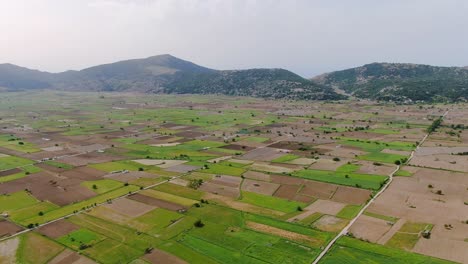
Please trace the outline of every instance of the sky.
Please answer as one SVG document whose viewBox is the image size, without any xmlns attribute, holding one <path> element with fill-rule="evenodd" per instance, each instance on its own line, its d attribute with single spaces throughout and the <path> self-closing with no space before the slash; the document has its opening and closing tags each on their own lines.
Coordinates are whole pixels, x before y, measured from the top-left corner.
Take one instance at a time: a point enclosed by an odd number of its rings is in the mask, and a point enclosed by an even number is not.
<svg viewBox="0 0 468 264">
<path fill-rule="evenodd" d="M 464 0 L 258 0 L 48 0 L 0 0 L 0 63 L 11 63 L 30 68 L 53 72 L 82 69 L 88 67 L 127 59 L 142 58 L 160 54 L 169 54 L 213 69 L 284 68 L 306 77 L 374 62 L 405 62 L 447 66 L 468 66 L 468 1 Z"/>
</svg>

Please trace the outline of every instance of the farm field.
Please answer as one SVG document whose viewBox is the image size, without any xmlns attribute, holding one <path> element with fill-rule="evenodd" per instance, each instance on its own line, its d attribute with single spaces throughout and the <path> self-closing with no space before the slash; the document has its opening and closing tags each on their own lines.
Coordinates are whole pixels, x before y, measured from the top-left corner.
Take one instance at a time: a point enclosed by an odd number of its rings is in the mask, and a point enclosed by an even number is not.
<svg viewBox="0 0 468 264">
<path fill-rule="evenodd" d="M 456 154 L 464 149 L 453 149 L 455 143 L 468 147 L 468 133 L 451 128 L 466 121 L 464 115 L 447 115 L 441 127 L 431 134 L 408 162 L 412 152 L 424 137 L 433 120 L 450 107 L 468 115 L 466 105 L 400 105 L 350 101 L 345 104 L 333 102 L 280 102 L 240 97 L 180 95 L 147 95 L 116 93 L 78 93 L 45 91 L 40 93 L 8 92 L 0 100 L 0 235 L 0 262 L 21 263 L 312 263 L 332 239 L 356 217 L 347 234 L 338 239 L 319 263 L 468 263 L 466 247 L 468 236 L 466 209 L 467 172 L 463 166 L 466 156 Z M 385 191 L 357 218 L 362 208 L 390 179 L 398 164 L 402 165 Z M 461 136 L 446 137 L 448 130 Z"/>
</svg>

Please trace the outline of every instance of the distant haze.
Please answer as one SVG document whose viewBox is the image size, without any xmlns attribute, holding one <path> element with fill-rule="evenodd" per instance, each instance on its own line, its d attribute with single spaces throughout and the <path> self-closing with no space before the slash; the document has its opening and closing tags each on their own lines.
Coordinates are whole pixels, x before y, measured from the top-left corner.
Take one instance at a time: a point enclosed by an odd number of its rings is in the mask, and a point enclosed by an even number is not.
<svg viewBox="0 0 468 264">
<path fill-rule="evenodd" d="M 135 0 L 1 0 L 0 5 L 0 63 L 11 63 L 45 71 L 58 72 L 73 69 L 77 70 L 95 65 L 133 58 L 140 58 L 167 53 L 204 66 L 217 69 L 270 68 L 286 68 L 307 78 L 320 73 L 352 67 L 372 62 L 406 62 L 446 66 L 468 66 L 468 0 L 355 0 L 325 0 L 321 1 L 301 0 Z"/>
</svg>

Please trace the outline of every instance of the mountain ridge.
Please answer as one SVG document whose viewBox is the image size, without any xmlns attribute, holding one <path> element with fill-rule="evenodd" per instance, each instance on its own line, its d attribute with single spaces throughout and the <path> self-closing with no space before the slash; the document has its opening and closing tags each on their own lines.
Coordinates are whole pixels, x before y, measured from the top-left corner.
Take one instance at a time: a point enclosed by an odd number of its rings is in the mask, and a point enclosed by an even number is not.
<svg viewBox="0 0 468 264">
<path fill-rule="evenodd" d="M 67 71 L 59 73 L 42 72 L 18 66 L 6 66 L 4 71 L 0 66 L 0 87 L 5 87 L 11 90 L 49 88 L 63 90 L 106 91 L 132 91 L 150 93 L 178 93 L 211 94 L 244 95 L 266 98 L 283 99 L 328 100 L 346 99 L 345 97 L 336 93 L 327 87 L 315 83 L 285 69 L 257 69 L 235 70 L 218 70 L 207 68 L 185 60 L 180 59 L 169 54 L 163 54 L 140 59 L 134 59 L 126 60 L 94 66 L 77 71 Z"/>
<path fill-rule="evenodd" d="M 376 62 L 357 67 L 323 74 L 312 78 L 311 80 L 317 83 L 331 88 L 343 90 L 346 93 L 359 98 L 377 100 L 403 102 L 447 102 L 466 101 L 468 97 L 468 69 L 465 67 L 454 67 L 434 66 L 422 64 L 406 63 L 380 63 Z"/>
</svg>

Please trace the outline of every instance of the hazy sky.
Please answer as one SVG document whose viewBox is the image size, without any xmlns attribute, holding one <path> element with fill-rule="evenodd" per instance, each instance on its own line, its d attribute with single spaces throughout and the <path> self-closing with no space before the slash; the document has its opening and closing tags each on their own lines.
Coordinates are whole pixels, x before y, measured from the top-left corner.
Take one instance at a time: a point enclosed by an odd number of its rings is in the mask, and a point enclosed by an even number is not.
<svg viewBox="0 0 468 264">
<path fill-rule="evenodd" d="M 73 69 L 80 69 L 99 64 L 168 53 L 204 66 L 219 69 L 266 67 L 279 67 L 288 69 L 306 77 L 325 72 L 377 61 L 422 63 L 435 65 L 460 66 L 468 65 L 468 0 L 316 0 L 158 0 L 0 0 L 0 63 L 7 62 L 42 70 L 55 72 Z"/>
</svg>

